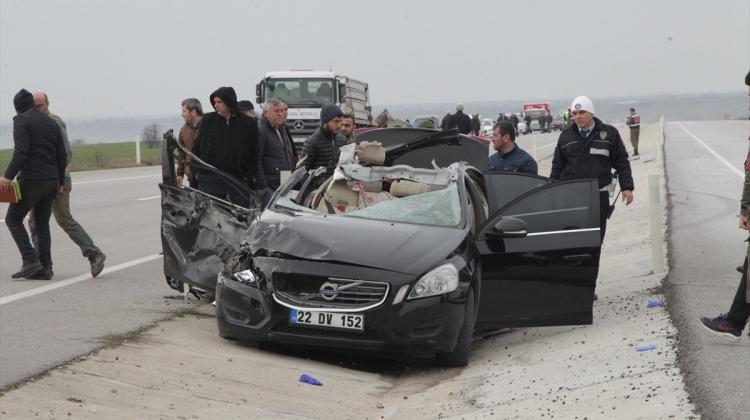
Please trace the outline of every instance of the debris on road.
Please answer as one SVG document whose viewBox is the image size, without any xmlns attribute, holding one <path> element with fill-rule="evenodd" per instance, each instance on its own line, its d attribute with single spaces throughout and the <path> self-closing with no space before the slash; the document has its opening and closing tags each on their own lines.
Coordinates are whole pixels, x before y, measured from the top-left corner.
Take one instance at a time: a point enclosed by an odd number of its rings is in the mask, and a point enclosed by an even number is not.
<svg viewBox="0 0 750 420">
<path fill-rule="evenodd" d="M 301 374 L 299 381 L 305 383 L 306 383 L 317 386 L 322 386 L 323 384 L 319 381 L 311 376 L 307 375 L 308 374 L 303 374 L 302 376 Z"/>
<path fill-rule="evenodd" d="M 647 344 L 649 345 L 644 345 L 638 346 L 636 347 L 636 351 L 641 352 L 648 351 L 656 349 L 656 345 L 652 344 Z"/>
<path fill-rule="evenodd" d="M 649 300 L 647 304 L 647 308 L 661 307 L 663 304 L 663 302 L 661 298 L 653 298 Z"/>
</svg>

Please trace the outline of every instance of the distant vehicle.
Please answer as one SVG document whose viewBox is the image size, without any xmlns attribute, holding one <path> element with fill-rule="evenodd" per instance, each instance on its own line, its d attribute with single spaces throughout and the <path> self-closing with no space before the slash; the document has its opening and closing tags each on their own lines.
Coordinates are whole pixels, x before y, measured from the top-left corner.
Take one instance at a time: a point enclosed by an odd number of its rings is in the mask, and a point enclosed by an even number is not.
<svg viewBox="0 0 750 420">
<path fill-rule="evenodd" d="M 551 124 L 551 130 L 555 130 L 560 131 L 565 128 L 565 124 L 562 118 L 558 116 L 554 118 Z"/>
<path fill-rule="evenodd" d="M 550 113 L 551 108 L 551 104 L 548 102 L 544 102 L 540 103 L 526 103 L 522 105 L 522 120 L 525 120 L 526 115 L 531 117 L 531 123 L 529 128 L 528 126 L 528 131 L 541 131 L 541 128 L 539 124 L 539 118 L 546 115 Z"/>
<path fill-rule="evenodd" d="M 325 105 L 334 104 L 339 106 L 344 113 L 353 115 L 357 127 L 372 126 L 373 120 L 369 96 L 369 85 L 365 82 L 359 81 L 333 71 L 304 70 L 270 71 L 265 76 L 256 86 L 256 102 L 261 106 L 270 98 L 278 98 L 287 102 L 289 106 L 287 126 L 298 148 L 319 126 L 320 109 Z"/>
<path fill-rule="evenodd" d="M 488 137 L 492 137 L 493 131 L 494 121 L 491 119 L 486 118 L 482 119 L 482 124 L 480 132 L 481 135 Z"/>
<path fill-rule="evenodd" d="M 416 117 L 415 116 L 413 123 L 413 127 L 417 128 L 436 129 L 440 129 L 440 118 L 436 115 L 421 115 Z"/>
</svg>

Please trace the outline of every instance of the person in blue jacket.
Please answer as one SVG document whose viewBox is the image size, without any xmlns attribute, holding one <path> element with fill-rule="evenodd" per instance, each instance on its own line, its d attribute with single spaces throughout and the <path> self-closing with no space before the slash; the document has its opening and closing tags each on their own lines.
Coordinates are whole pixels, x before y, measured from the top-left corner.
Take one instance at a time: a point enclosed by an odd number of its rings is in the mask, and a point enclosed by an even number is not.
<svg viewBox="0 0 750 420">
<path fill-rule="evenodd" d="M 493 148 L 498 152 L 490 156 L 488 163 L 488 170 L 493 171 L 502 171 L 521 172 L 533 174 L 538 174 L 538 167 L 537 163 L 532 156 L 518 146 L 515 142 L 516 133 L 515 128 L 511 122 L 507 121 L 500 121 L 494 125 L 492 142 Z"/>
</svg>

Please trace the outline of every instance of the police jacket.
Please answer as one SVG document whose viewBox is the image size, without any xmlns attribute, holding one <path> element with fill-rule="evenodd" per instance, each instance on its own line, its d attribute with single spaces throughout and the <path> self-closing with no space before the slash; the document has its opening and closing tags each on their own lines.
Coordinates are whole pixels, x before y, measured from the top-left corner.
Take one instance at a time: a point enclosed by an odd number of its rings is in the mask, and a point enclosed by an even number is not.
<svg viewBox="0 0 750 420">
<path fill-rule="evenodd" d="M 339 149 L 345 144 L 346 140 L 342 135 L 331 133 L 319 127 L 304 143 L 303 152 L 306 156 L 304 163 L 304 167 L 308 170 L 317 168 L 323 166 L 332 169 L 336 166 L 339 156 Z"/>
<path fill-rule="evenodd" d="M 31 108 L 13 117 L 14 152 L 4 174 L 5 178 L 14 179 L 18 174 L 20 180 L 56 180 L 60 186 L 64 184 L 67 155 L 60 127 L 53 119 L 35 108 Z"/>
<path fill-rule="evenodd" d="M 194 154 L 209 164 L 233 176 L 239 180 L 245 180 L 250 186 L 255 179 L 255 188 L 262 189 L 267 187 L 265 176 L 260 167 L 260 157 L 258 153 L 258 125 L 256 120 L 238 112 L 227 119 L 215 112 L 204 114 L 201 123 L 201 127 L 192 150 Z"/>
<path fill-rule="evenodd" d="M 598 179 L 600 188 L 604 187 L 612 182 L 612 168 L 617 171 L 620 186 L 622 190 L 634 190 L 634 184 L 627 152 L 617 129 L 594 117 L 594 126 L 587 139 L 582 136 L 576 124 L 570 124 L 561 132 L 555 149 L 550 178 L 557 180 L 592 178 Z"/>
<path fill-rule="evenodd" d="M 280 171 L 290 171 L 294 169 L 294 157 L 295 153 L 293 144 L 291 138 L 286 135 L 286 131 L 283 125 L 277 130 L 273 128 L 265 117 L 261 117 L 258 121 L 258 136 L 259 152 L 262 170 L 270 187 L 277 188 L 280 184 Z"/>
</svg>

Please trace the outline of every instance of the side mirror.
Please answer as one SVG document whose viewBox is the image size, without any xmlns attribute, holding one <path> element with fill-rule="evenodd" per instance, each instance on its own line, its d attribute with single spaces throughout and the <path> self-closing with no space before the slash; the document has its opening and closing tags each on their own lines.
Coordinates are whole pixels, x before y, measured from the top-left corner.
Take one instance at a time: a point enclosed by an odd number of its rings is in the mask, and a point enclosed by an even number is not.
<svg viewBox="0 0 750 420">
<path fill-rule="evenodd" d="M 503 217 L 493 226 L 494 234 L 489 236 L 501 238 L 522 238 L 527 236 L 527 224 L 523 220 L 511 217 Z"/>
<path fill-rule="evenodd" d="M 346 94 L 346 86 L 344 83 L 340 83 L 338 84 L 339 96 L 339 103 L 343 104 L 345 102 Z"/>
<path fill-rule="evenodd" d="M 261 83 L 257 83 L 259 84 L 256 84 L 255 89 L 256 97 L 258 97 L 258 99 L 261 95 L 262 84 Z"/>
</svg>

